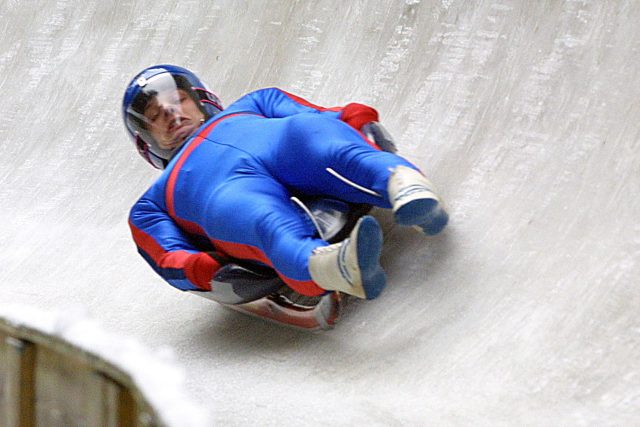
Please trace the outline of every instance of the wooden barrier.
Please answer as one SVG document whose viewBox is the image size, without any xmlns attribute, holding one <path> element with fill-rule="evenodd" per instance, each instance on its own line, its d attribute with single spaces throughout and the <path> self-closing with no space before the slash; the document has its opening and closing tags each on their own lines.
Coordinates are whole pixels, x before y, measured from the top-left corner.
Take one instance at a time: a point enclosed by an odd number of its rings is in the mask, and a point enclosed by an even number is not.
<svg viewBox="0 0 640 427">
<path fill-rule="evenodd" d="M 0 427 L 65 427 L 69 426 L 142 427 L 166 426 L 132 379 L 130 375 L 107 360 L 71 344 L 62 339 L 23 325 L 16 325 L 0 317 Z"/>
</svg>

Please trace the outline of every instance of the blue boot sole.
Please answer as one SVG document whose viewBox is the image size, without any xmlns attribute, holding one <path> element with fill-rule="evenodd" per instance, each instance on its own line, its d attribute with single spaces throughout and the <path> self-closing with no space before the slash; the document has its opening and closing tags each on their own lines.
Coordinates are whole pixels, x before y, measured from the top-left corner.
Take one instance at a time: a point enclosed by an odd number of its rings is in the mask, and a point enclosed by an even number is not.
<svg viewBox="0 0 640 427">
<path fill-rule="evenodd" d="M 445 228 L 448 223 L 449 217 L 447 213 L 443 209 L 439 209 L 434 212 L 434 216 L 430 218 L 426 223 L 420 225 L 424 233 L 428 235 L 435 235 L 441 232 Z"/>
<path fill-rule="evenodd" d="M 386 275 L 380 266 L 379 261 L 382 250 L 383 238 L 382 231 L 377 221 L 372 216 L 364 216 L 361 220 L 360 227 L 358 231 L 357 242 L 358 242 L 357 253 L 358 264 L 361 272 L 362 283 L 366 298 L 370 300 L 378 297 L 386 285 Z"/>
<path fill-rule="evenodd" d="M 422 228 L 423 232 L 428 235 L 435 235 L 441 232 L 447 226 L 449 217 L 446 211 L 440 207 L 438 202 L 433 199 L 417 199 L 408 203 L 395 212 L 395 221 L 400 225 L 411 226 L 416 225 Z"/>
<path fill-rule="evenodd" d="M 416 199 L 406 204 L 395 212 L 395 220 L 397 224 L 407 226 L 417 225 L 422 224 L 428 221 L 431 215 L 433 210 L 437 207 L 438 203 L 435 199 Z"/>
</svg>

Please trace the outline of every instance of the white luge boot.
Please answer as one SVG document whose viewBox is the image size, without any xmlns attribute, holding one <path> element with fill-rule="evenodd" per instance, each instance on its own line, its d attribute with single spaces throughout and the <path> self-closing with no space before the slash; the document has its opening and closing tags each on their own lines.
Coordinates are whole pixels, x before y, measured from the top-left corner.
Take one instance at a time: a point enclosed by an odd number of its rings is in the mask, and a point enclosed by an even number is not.
<svg viewBox="0 0 640 427">
<path fill-rule="evenodd" d="M 377 221 L 371 216 L 364 216 L 358 222 L 348 238 L 338 243 L 332 245 L 316 248 L 309 260 L 309 270 L 312 280 L 323 289 L 343 292 L 361 298 L 374 299 L 381 293 L 386 284 L 386 276 L 379 263 L 383 239 L 381 230 Z"/>
<path fill-rule="evenodd" d="M 439 197 L 436 193 L 433 184 L 422 174 L 416 170 L 406 166 L 397 166 L 388 181 L 387 188 L 390 202 L 391 202 L 396 222 L 401 225 L 418 226 L 426 235 L 433 235 L 439 233 L 448 224 L 448 216 Z"/>
</svg>

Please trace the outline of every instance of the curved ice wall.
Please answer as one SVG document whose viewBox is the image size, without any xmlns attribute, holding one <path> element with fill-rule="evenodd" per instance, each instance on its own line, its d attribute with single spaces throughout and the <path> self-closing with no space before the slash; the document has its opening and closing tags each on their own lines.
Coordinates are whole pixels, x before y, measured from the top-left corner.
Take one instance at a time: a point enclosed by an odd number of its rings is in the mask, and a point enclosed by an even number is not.
<svg viewBox="0 0 640 427">
<path fill-rule="evenodd" d="M 62 308 L 81 305 L 112 330 L 134 335 L 151 346 L 171 345 L 189 370 L 188 387 L 198 401 L 211 408 L 221 425 L 242 425 L 257 419 L 261 424 L 428 425 L 440 424 L 621 425 L 640 419 L 640 290 L 639 162 L 640 116 L 640 3 L 632 1 L 320 1 L 88 1 L 21 2 L 5 0 L 0 3 L 0 159 L 0 303 Z M 327 106 L 360 100 L 377 106 L 387 127 L 396 135 L 403 154 L 427 172 L 449 204 L 452 221 L 447 233 L 431 240 L 387 223 L 384 262 L 390 278 L 389 288 L 377 301 L 353 304 L 337 330 L 315 336 L 283 329 L 229 312 L 208 301 L 174 291 L 155 276 L 136 253 L 126 226 L 127 209 L 157 174 L 139 159 L 125 136 L 120 117 L 120 99 L 128 79 L 142 67 L 166 61 L 193 68 L 228 103 L 250 90 L 275 85 Z"/>
</svg>

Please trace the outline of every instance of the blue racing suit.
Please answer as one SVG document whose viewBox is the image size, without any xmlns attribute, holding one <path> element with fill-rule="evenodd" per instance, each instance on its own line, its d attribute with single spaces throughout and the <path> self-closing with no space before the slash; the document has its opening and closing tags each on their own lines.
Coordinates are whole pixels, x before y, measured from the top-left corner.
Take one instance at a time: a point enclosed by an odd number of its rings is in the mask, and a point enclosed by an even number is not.
<svg viewBox="0 0 640 427">
<path fill-rule="evenodd" d="M 416 167 L 397 155 L 382 151 L 358 131 L 366 122 L 378 119 L 376 110 L 361 104 L 349 104 L 342 108 L 324 109 L 278 89 L 270 88 L 249 93 L 202 125 L 171 160 L 159 178 L 131 209 L 129 223 L 139 252 L 155 270 L 174 287 L 184 290 L 211 290 L 211 280 L 223 262 L 219 256 L 209 256 L 213 252 L 225 258 L 254 261 L 272 267 L 289 286 L 303 295 L 318 295 L 325 292 L 312 281 L 308 269 L 308 260 L 314 248 L 328 244 L 316 236 L 314 226 L 290 199 L 292 195 L 322 195 L 350 202 L 363 203 L 390 208 L 386 186 L 392 169 L 399 165 Z M 328 167 L 346 179 L 378 194 L 369 194 L 327 172 Z"/>
</svg>

